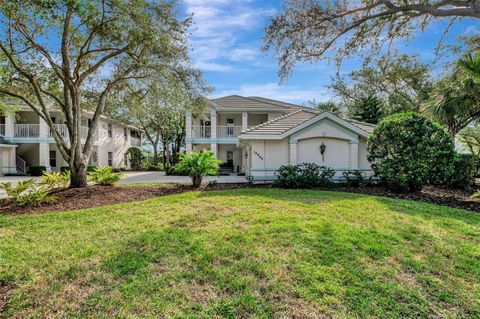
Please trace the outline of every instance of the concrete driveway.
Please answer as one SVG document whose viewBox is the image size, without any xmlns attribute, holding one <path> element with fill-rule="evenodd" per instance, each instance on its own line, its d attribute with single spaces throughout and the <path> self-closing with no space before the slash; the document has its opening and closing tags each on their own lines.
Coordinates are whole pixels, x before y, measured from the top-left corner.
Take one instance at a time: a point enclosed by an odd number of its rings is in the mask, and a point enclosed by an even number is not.
<svg viewBox="0 0 480 319">
<path fill-rule="evenodd" d="M 154 183 L 180 183 L 184 184 L 191 183 L 190 177 L 184 176 L 166 176 L 164 172 L 124 172 L 123 176 L 119 184 L 131 184 Z M 245 176 L 239 176 L 234 175 L 230 176 L 210 176 L 206 178 L 207 182 L 215 180 L 219 183 L 245 183 L 246 179 Z M 32 178 L 39 182 L 40 182 L 40 177 L 21 176 L 0 176 L 0 183 L 7 182 L 12 182 L 14 185 L 20 181 Z M 0 190 L 0 198 L 6 197 L 5 191 Z"/>
</svg>

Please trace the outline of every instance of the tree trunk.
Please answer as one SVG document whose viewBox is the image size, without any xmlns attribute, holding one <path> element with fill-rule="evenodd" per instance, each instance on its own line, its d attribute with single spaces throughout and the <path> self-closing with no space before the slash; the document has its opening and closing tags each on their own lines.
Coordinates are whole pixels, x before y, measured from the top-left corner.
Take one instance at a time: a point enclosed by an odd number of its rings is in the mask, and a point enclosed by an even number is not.
<svg viewBox="0 0 480 319">
<path fill-rule="evenodd" d="M 158 145 L 154 145 L 153 148 L 153 162 L 154 164 L 158 164 Z"/>
<path fill-rule="evenodd" d="M 75 161 L 70 167 L 71 171 L 69 172 L 71 173 L 70 180 L 70 188 L 83 188 L 88 186 L 87 181 L 87 167 L 84 162 L 80 161 L 81 162 Z"/>
</svg>

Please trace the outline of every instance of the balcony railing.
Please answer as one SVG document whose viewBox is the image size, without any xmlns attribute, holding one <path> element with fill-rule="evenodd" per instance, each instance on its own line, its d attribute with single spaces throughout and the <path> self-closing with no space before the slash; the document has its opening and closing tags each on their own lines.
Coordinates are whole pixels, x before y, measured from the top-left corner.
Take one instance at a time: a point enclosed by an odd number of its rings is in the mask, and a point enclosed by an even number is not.
<svg viewBox="0 0 480 319">
<path fill-rule="evenodd" d="M 217 137 L 218 138 L 235 138 L 239 136 L 242 130 L 242 126 L 217 126 L 217 131 L 216 129 Z M 192 137 L 195 138 L 211 138 L 211 133 L 212 127 L 210 126 L 193 126 L 192 129 Z"/>
<path fill-rule="evenodd" d="M 55 128 L 62 138 L 67 139 L 69 136 L 67 125 L 63 124 L 54 124 Z M 82 126 L 80 129 L 80 135 L 81 139 L 86 139 L 88 134 L 88 129 L 90 128 Z M 53 136 L 53 134 L 51 130 L 49 132 L 49 136 Z M 96 136 L 95 139 L 96 141 Z"/>
<path fill-rule="evenodd" d="M 132 137 L 131 138 L 131 143 L 133 146 L 140 147 L 142 146 L 141 139 L 136 138 Z"/>
<path fill-rule="evenodd" d="M 0 124 L 0 136 L 4 136 L 5 134 L 5 124 Z"/>
<path fill-rule="evenodd" d="M 222 138 L 235 138 L 239 136 L 242 130 L 242 127 L 240 126 L 217 126 L 217 137 Z"/>
<path fill-rule="evenodd" d="M 39 137 L 39 129 L 40 125 L 38 124 L 15 124 L 14 127 L 14 136 L 17 137 L 24 137 L 28 138 L 35 137 Z"/>
</svg>

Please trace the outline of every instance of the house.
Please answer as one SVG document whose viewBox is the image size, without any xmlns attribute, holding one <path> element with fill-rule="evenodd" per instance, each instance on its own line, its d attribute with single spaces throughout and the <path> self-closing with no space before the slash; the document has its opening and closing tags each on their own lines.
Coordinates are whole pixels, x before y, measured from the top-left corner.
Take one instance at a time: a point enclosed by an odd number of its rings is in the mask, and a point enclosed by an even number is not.
<svg viewBox="0 0 480 319">
<path fill-rule="evenodd" d="M 312 109 L 297 105 L 260 97 L 245 97 L 234 95 L 210 100 L 210 110 L 194 118 L 188 111 L 186 115 L 186 152 L 211 149 L 222 162 L 222 170 L 237 173 L 243 173 L 257 180 L 270 180 L 275 178 L 275 172 L 282 165 L 310 162 L 330 167 L 336 171 L 336 177 L 340 177 L 343 171 L 354 170 L 363 170 L 368 174 L 372 171 L 367 159 L 366 142 L 369 133 L 373 131 L 374 125 L 353 120 L 344 119 L 331 112 Z"/>
<path fill-rule="evenodd" d="M 17 111 L 15 115 L 0 116 L 0 174 L 26 174 L 30 166 L 44 166 L 50 171 L 59 171 L 62 166 L 68 166 L 59 152 L 48 126 L 34 111 L 25 107 Z M 131 146 L 142 147 L 141 132 L 127 125 L 116 124 L 106 117 L 101 117 L 94 141 L 94 148 L 91 155 L 89 165 L 98 166 L 108 165 L 114 168 L 128 168 L 129 164 L 126 152 Z M 63 113 L 59 111 L 50 110 L 51 118 L 60 134 L 68 142 L 68 132 Z M 85 113 L 81 121 L 81 139 L 85 141 L 88 131 L 88 125 L 93 114 Z"/>
</svg>

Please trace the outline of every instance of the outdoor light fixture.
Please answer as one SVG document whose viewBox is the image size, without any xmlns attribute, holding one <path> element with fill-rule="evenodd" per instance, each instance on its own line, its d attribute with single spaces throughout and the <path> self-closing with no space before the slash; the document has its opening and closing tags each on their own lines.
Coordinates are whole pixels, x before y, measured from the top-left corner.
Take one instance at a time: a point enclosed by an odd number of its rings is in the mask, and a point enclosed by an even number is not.
<svg viewBox="0 0 480 319">
<path fill-rule="evenodd" d="M 323 142 L 322 140 L 322 144 L 320 146 L 320 152 L 322 156 L 322 162 L 324 162 L 324 154 L 326 150 L 326 146 Z"/>
</svg>

